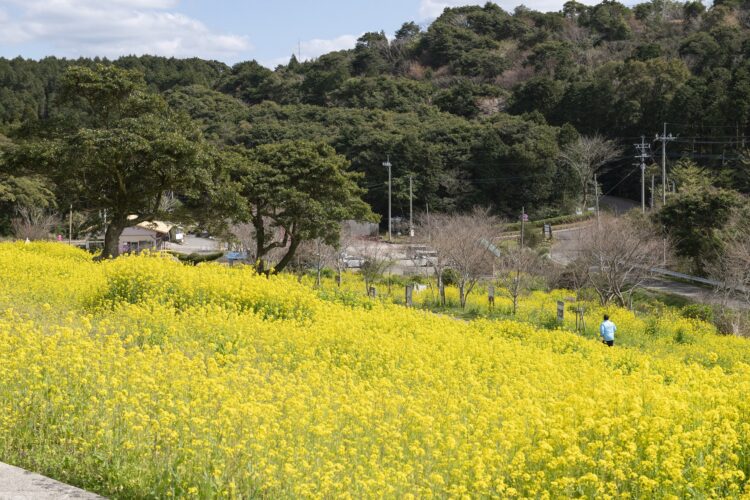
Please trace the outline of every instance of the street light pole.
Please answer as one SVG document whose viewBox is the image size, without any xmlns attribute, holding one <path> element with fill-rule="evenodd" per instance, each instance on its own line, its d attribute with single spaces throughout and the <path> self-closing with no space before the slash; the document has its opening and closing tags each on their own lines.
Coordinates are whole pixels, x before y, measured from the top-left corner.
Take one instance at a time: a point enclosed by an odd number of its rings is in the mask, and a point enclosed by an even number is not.
<svg viewBox="0 0 750 500">
<path fill-rule="evenodd" d="M 389 154 L 386 161 L 382 165 L 388 169 L 388 240 L 392 242 L 392 212 L 391 203 L 392 195 L 391 188 L 392 184 L 391 169 L 392 165 L 389 159 Z"/>
</svg>

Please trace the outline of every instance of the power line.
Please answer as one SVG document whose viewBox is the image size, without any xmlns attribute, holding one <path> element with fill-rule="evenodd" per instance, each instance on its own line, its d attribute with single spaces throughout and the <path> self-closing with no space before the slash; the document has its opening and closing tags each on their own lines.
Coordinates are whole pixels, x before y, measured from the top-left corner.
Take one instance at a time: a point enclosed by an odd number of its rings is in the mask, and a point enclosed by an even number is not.
<svg viewBox="0 0 750 500">
<path fill-rule="evenodd" d="M 684 127 L 701 128 L 717 128 L 732 129 L 736 130 L 739 128 L 735 125 L 733 126 L 731 125 L 721 125 L 701 124 L 697 124 L 693 123 L 689 124 L 673 122 L 665 122 L 666 125 L 680 126 Z"/>
<path fill-rule="evenodd" d="M 602 196 L 605 196 L 609 194 L 634 173 L 639 169 L 633 169 L 605 193 L 602 193 Z"/>
</svg>

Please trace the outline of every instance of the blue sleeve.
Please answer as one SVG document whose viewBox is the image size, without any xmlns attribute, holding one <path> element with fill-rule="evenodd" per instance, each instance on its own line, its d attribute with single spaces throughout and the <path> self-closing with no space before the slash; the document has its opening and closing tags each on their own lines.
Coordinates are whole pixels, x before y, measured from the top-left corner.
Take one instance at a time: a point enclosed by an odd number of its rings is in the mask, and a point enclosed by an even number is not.
<svg viewBox="0 0 750 500">
<path fill-rule="evenodd" d="M 600 324 L 600 336 L 603 336 L 604 334 L 604 323 Z"/>
</svg>

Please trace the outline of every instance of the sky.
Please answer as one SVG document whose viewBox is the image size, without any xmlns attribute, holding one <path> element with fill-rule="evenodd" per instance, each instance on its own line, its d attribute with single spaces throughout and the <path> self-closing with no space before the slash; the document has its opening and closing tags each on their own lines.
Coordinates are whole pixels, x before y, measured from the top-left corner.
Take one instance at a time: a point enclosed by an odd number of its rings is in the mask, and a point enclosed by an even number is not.
<svg viewBox="0 0 750 500">
<path fill-rule="evenodd" d="M 69 58 L 100 56 L 110 58 L 126 55 L 148 54 L 182 58 L 195 57 L 218 60 L 230 64 L 253 59 L 271 68 L 288 61 L 292 53 L 299 53 L 302 59 L 310 59 L 331 51 L 354 47 L 357 38 L 367 31 L 384 31 L 390 37 L 404 22 L 414 21 L 425 27 L 447 7 L 462 5 L 481 4 L 483 0 L 235 0 L 0 0 L 0 56 L 11 58 L 18 56 L 35 59 L 50 55 Z M 559 11 L 565 0 L 527 0 L 523 3 L 529 8 L 541 11 Z M 511 12 L 522 0 L 496 0 L 497 4 Z M 597 2 L 585 0 L 589 5 Z"/>
</svg>

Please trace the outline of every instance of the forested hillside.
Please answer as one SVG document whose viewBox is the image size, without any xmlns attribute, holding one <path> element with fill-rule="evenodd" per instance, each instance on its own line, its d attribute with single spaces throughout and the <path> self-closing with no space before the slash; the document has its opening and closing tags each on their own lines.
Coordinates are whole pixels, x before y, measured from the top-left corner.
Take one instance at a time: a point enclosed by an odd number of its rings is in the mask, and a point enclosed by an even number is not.
<svg viewBox="0 0 750 500">
<path fill-rule="evenodd" d="M 510 13 L 493 4 L 448 9 L 427 28 L 408 21 L 393 35 L 375 31 L 362 35 L 354 49 L 326 54 L 313 61 L 299 62 L 293 55 L 288 64 L 270 70 L 251 60 L 231 67 L 216 61 L 166 59 L 158 57 L 123 57 L 111 63 L 143 72 L 150 90 L 162 93 L 172 108 L 186 112 L 201 124 L 207 138 L 218 144 L 241 144 L 249 147 L 289 139 L 323 139 L 351 161 L 355 171 L 364 172 L 365 199 L 378 213 L 385 213 L 384 187 L 387 174 L 381 164 L 388 154 L 394 167 L 395 213 L 408 207 L 408 176 L 413 174 L 417 207 L 441 210 L 488 204 L 504 215 L 524 207 L 536 217 L 568 211 L 578 193 L 574 179 L 559 160 L 560 149 L 581 135 L 601 134 L 622 144 L 624 153 L 609 165 L 603 179 L 606 191 L 639 196 L 639 168 L 632 166 L 633 144 L 643 134 L 650 142 L 667 121 L 669 132 L 680 136 L 669 145 L 668 159 L 690 158 L 717 173 L 721 185 L 749 192 L 744 157 L 750 119 L 750 4 L 723 0 L 707 10 L 699 1 L 679 2 L 656 0 L 630 8 L 610 0 L 591 7 L 570 1 L 557 13 L 540 13 L 521 7 Z M 0 128 L 6 137 L 20 138 L 35 121 L 74 120 L 78 111 L 57 100 L 58 76 L 70 65 L 92 65 L 103 61 L 47 58 L 37 62 L 20 59 L 0 60 Z"/>
</svg>

